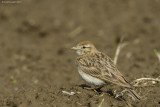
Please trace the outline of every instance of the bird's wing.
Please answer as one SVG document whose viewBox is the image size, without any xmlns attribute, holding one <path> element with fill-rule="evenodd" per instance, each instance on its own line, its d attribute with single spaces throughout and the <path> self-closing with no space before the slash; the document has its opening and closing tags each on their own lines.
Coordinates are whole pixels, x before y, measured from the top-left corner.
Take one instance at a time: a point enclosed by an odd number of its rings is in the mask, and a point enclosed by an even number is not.
<svg viewBox="0 0 160 107">
<path fill-rule="evenodd" d="M 97 57 L 88 56 L 78 57 L 76 62 L 77 62 L 78 67 L 84 72 L 87 74 L 92 75 L 90 76 L 96 77 L 107 82 L 108 81 L 115 84 L 126 87 L 131 87 L 129 83 L 127 82 L 123 76 L 118 70 L 116 66 L 113 62 L 112 59 L 102 53 L 99 53 L 99 54 L 95 56 Z"/>
</svg>

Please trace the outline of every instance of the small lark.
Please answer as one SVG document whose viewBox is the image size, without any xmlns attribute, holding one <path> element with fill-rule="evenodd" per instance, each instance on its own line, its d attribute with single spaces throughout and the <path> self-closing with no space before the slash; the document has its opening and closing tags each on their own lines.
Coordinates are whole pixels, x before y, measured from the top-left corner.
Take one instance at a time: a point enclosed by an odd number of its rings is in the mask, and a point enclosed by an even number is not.
<svg viewBox="0 0 160 107">
<path fill-rule="evenodd" d="M 97 86 L 101 86 L 106 84 L 108 82 L 124 87 L 137 99 L 140 100 L 140 98 L 132 88 L 132 86 L 126 81 L 124 77 L 119 71 L 116 66 L 113 62 L 112 59 L 103 53 L 97 50 L 94 45 L 90 42 L 89 41 L 80 42 L 80 43 L 76 45 L 78 46 L 71 48 L 76 51 L 79 56 L 78 56 L 76 60 L 76 64 L 78 68 L 78 71 L 81 77 L 87 82 L 93 84 Z"/>
</svg>

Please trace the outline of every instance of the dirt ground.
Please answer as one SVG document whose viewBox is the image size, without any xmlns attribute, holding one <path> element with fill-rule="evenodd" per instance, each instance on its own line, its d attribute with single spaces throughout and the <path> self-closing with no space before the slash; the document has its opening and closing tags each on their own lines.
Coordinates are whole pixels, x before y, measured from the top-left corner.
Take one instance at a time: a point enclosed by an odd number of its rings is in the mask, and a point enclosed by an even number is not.
<svg viewBox="0 0 160 107">
<path fill-rule="evenodd" d="M 17 1 L 9 0 L 1 0 L 0 7 L 0 107 L 83 107 L 98 107 L 103 98 L 104 100 L 102 107 L 123 107 L 127 106 L 140 107 L 160 107 L 160 84 L 150 87 L 136 88 L 136 92 L 143 97 L 142 101 L 138 102 L 127 99 L 122 100 L 114 98 L 113 94 L 114 90 L 118 90 L 120 87 L 113 85 L 106 85 L 99 94 L 91 90 L 83 89 L 82 85 L 88 85 L 80 77 L 78 73 L 74 62 L 77 55 L 70 48 L 76 45 L 78 42 L 86 40 L 92 41 L 98 49 L 113 58 L 119 38 L 122 36 L 126 37 L 124 41 L 127 45 L 123 48 L 119 56 L 118 63 L 118 67 L 120 71 L 126 78 L 130 82 L 138 78 L 145 77 L 150 77 L 155 78 L 160 76 L 160 63 L 154 53 L 154 49 L 160 50 L 160 0 L 78 0 L 21 0 Z M 75 92 L 75 95 L 67 95 L 61 91 Z"/>
</svg>

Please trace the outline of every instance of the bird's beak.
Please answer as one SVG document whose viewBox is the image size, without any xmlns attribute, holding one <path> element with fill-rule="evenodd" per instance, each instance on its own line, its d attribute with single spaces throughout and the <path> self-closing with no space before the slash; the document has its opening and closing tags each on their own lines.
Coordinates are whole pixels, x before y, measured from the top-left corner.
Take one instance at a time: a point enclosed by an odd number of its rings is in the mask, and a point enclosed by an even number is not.
<svg viewBox="0 0 160 107">
<path fill-rule="evenodd" d="M 76 51 L 77 50 L 79 49 L 76 47 L 72 47 L 71 49 Z"/>
</svg>

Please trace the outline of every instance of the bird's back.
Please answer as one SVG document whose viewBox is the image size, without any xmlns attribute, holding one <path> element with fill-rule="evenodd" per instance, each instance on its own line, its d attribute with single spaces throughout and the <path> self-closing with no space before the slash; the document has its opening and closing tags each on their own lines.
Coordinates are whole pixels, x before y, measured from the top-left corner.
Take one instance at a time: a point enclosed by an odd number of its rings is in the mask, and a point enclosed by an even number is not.
<svg viewBox="0 0 160 107">
<path fill-rule="evenodd" d="M 116 66 L 113 62 L 112 59 L 103 53 L 99 52 L 95 53 L 94 53 L 87 55 L 85 55 L 77 57 L 76 63 L 79 68 L 84 72 L 87 74 L 91 75 L 92 76 L 100 79 L 104 81 L 113 83 L 124 87 L 128 87 L 130 88 L 131 86 L 125 79 L 121 73 L 119 71 Z"/>
</svg>

